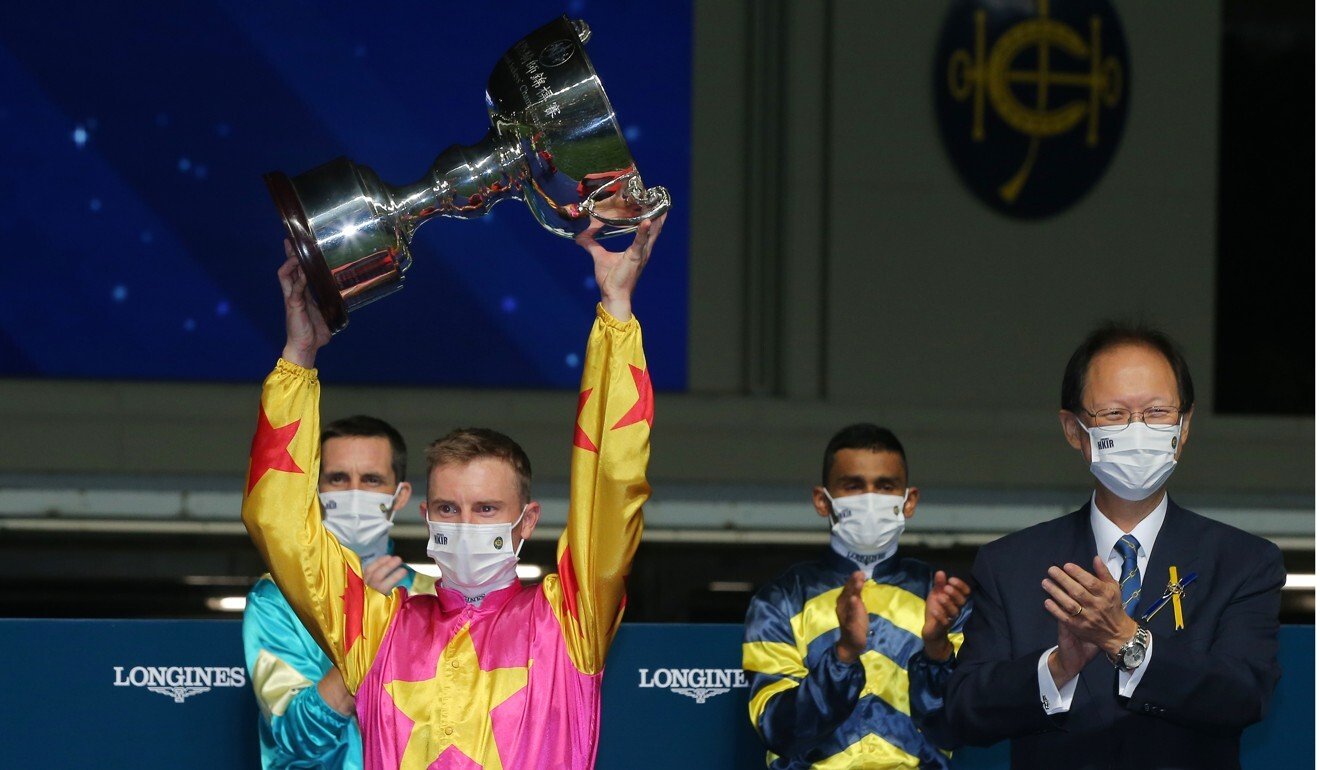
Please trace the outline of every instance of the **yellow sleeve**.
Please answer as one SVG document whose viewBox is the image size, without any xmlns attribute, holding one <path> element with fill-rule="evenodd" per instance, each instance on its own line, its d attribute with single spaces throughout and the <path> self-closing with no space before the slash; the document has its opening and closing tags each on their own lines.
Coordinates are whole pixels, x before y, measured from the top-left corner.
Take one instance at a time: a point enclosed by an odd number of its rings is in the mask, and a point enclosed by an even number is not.
<svg viewBox="0 0 1320 770">
<path fill-rule="evenodd" d="M 625 580 L 642 533 L 642 507 L 651 492 L 645 476 L 649 453 L 649 438 L 653 413 L 653 395 L 643 350 L 640 326 L 634 317 L 624 324 L 597 306 L 597 317 L 588 341 L 573 440 L 568 524 L 558 543 L 558 575 L 542 584 L 560 622 L 571 659 L 580 672 L 591 674 L 601 671 L 611 642 L 621 620 L 625 602 Z"/>
<path fill-rule="evenodd" d="M 411 587 L 406 588 L 408 595 L 436 595 L 436 585 L 438 581 L 436 577 L 424 574 L 418 573 L 414 575 Z"/>
<path fill-rule="evenodd" d="M 365 586 L 358 555 L 342 546 L 323 525 L 317 487 L 320 460 L 319 387 L 316 370 L 303 368 L 281 359 L 264 383 L 242 509 L 243 522 L 279 588 L 309 632 L 342 674 L 349 691 L 355 693 L 371 664 L 390 622 L 405 596 L 400 588 L 385 596 Z"/>
</svg>

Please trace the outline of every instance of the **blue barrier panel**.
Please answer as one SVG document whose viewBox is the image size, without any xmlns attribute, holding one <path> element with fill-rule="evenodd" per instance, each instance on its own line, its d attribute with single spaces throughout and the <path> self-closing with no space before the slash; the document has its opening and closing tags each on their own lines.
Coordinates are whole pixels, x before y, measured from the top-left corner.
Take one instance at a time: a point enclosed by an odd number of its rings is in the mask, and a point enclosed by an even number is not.
<svg viewBox="0 0 1320 770">
<path fill-rule="evenodd" d="M 712 673 L 741 667 L 741 625 L 624 624 L 608 660 L 603 696 L 604 718 L 599 756 L 601 769 L 632 767 L 665 768 L 765 768 L 764 752 L 749 724 L 745 681 L 711 683 Z M 1281 631 L 1280 660 L 1284 673 L 1272 700 L 1267 720 L 1244 731 L 1242 761 L 1244 770 L 1313 767 L 1314 747 L 1315 626 L 1286 626 Z M 961 770 L 998 770 L 1009 767 L 1007 742 L 986 749 L 970 748 L 955 752 L 955 766 Z M 700 703 L 702 691 L 710 691 Z M 636 764 L 645 756 L 647 764 Z"/>
<path fill-rule="evenodd" d="M 5 660 L 5 717 L 0 723 L 4 766 L 18 768 L 238 768 L 259 766 L 256 732 L 256 705 L 244 668 L 239 621 L 0 620 L 0 660 Z"/>
<path fill-rule="evenodd" d="M 604 770 L 611 768 L 765 768 L 765 752 L 748 718 L 748 689 L 741 670 L 742 627 L 735 625 L 623 624 L 607 660 L 602 699 L 603 710 L 601 743 L 598 752 L 598 765 Z"/>
<path fill-rule="evenodd" d="M 5 717 L 0 722 L 5 767 L 232 768 L 257 766 L 256 708 L 243 665 L 239 621 L 26 620 L 0 620 L 0 659 L 6 660 Z M 625 624 L 609 657 L 603 695 L 603 722 L 598 766 L 602 768 L 708 768 L 718 770 L 764 767 L 764 754 L 747 718 L 747 688 L 740 671 L 740 625 Z M 1315 631 L 1313 626 L 1292 626 L 1282 630 L 1280 658 L 1285 674 L 1275 693 L 1268 718 L 1244 733 L 1242 761 L 1245 770 L 1312 767 L 1314 752 Z M 975 770 L 1007 767 L 1007 748 L 1003 746 L 957 752 L 956 767 Z"/>
<path fill-rule="evenodd" d="M 1245 730 L 1242 742 L 1242 763 L 1244 770 L 1271 770 L 1279 768 L 1315 768 L 1315 643 L 1315 626 L 1287 626 L 1281 629 L 1281 646 L 1279 656 L 1283 675 L 1275 690 L 1266 720 Z"/>
</svg>

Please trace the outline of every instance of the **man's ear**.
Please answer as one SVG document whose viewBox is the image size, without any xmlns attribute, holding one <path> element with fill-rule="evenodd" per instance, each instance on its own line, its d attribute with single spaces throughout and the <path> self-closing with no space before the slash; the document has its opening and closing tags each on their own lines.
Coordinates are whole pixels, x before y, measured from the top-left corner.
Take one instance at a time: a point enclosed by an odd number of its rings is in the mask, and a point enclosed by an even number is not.
<svg viewBox="0 0 1320 770">
<path fill-rule="evenodd" d="M 529 539 L 538 522 L 541 509 L 539 503 L 533 500 L 527 505 L 518 529 L 520 539 L 524 541 Z"/>
<path fill-rule="evenodd" d="M 1190 426 L 1194 410 L 1194 406 L 1182 414 L 1182 425 L 1178 444 L 1175 454 L 1175 460 L 1179 460 L 1188 440 L 1190 432 Z"/>
<path fill-rule="evenodd" d="M 829 519 L 832 513 L 832 505 L 824 487 L 815 487 L 812 491 L 812 496 L 813 504 L 819 516 Z"/>
<path fill-rule="evenodd" d="M 410 482 L 404 481 L 399 485 L 397 494 L 392 508 L 390 512 L 390 518 L 393 519 L 394 512 L 404 509 L 410 498 L 412 489 Z"/>
<path fill-rule="evenodd" d="M 427 504 L 425 500 L 424 500 L 419 503 L 419 510 L 421 518 L 424 523 L 429 523 Z"/>
<path fill-rule="evenodd" d="M 1067 441 L 1072 448 L 1082 451 L 1088 462 L 1090 461 L 1090 441 L 1089 437 L 1079 421 L 1077 415 L 1070 411 L 1061 409 L 1059 413 L 1059 420 Z"/>
<path fill-rule="evenodd" d="M 908 487 L 907 496 L 903 506 L 903 512 L 905 519 L 909 519 L 913 517 L 920 495 L 920 490 L 917 486 Z"/>
</svg>

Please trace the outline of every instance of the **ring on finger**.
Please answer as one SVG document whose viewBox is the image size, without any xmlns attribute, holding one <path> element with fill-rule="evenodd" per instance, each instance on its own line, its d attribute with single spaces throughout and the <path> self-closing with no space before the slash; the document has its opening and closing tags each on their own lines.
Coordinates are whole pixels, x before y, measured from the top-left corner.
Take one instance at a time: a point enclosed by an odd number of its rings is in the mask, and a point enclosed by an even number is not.
<svg viewBox="0 0 1320 770">
<path fill-rule="evenodd" d="M 1076 612 L 1071 616 L 1075 618 L 1078 617 L 1082 614 L 1084 610 L 1083 606 L 1079 604 Z"/>
</svg>

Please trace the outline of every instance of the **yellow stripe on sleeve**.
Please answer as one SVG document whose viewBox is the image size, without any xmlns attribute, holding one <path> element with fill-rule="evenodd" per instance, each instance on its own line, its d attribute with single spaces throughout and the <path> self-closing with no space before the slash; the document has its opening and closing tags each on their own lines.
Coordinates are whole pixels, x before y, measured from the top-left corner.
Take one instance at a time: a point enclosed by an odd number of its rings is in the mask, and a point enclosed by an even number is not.
<svg viewBox="0 0 1320 770">
<path fill-rule="evenodd" d="M 893 625 L 919 637 L 924 623 L 925 599 L 896 586 L 868 581 L 863 585 L 862 600 L 869 613 L 883 617 Z M 823 592 L 805 603 L 802 611 L 789 621 L 800 650 L 804 659 L 807 645 L 822 634 L 836 629 L 838 625 L 836 606 L 842 587 Z"/>
<path fill-rule="evenodd" d="M 252 683 L 262 712 L 268 719 L 284 714 L 293 698 L 302 690 L 314 684 L 298 672 L 294 667 L 263 648 L 254 662 L 252 670 Z"/>
<path fill-rule="evenodd" d="M 789 678 L 784 678 L 770 683 L 756 691 L 749 702 L 749 715 L 753 726 L 760 732 L 760 718 L 764 713 L 770 699 L 777 694 L 798 687 L 800 682 Z"/>
<path fill-rule="evenodd" d="M 803 656 L 796 645 L 780 642 L 748 642 L 743 644 L 743 669 L 759 673 L 801 677 L 805 677 L 808 672 L 803 662 Z"/>
<path fill-rule="evenodd" d="M 920 764 L 919 758 L 886 741 L 873 733 L 869 733 L 844 750 L 822 761 L 812 765 L 813 770 L 847 770 L 858 767 L 897 768 L 919 768 Z"/>
</svg>

